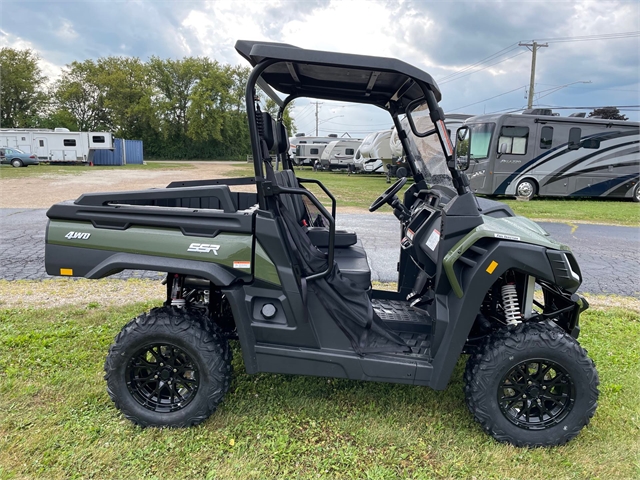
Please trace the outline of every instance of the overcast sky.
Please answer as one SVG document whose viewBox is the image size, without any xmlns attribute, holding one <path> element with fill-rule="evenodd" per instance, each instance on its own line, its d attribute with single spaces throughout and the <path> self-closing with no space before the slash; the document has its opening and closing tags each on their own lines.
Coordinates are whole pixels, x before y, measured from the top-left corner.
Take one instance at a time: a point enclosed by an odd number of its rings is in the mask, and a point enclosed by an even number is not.
<svg viewBox="0 0 640 480">
<path fill-rule="evenodd" d="M 136 56 L 146 59 L 153 55 L 161 57 L 207 56 L 222 62 L 237 64 L 246 63 L 232 48 L 237 39 L 264 40 L 290 43 L 304 48 L 400 58 L 429 72 L 438 82 L 443 93 L 442 106 L 446 112 L 480 114 L 525 107 L 530 74 L 531 53 L 517 42 L 549 39 L 549 46 L 538 51 L 535 104 L 561 106 L 640 105 L 640 37 L 585 41 L 558 41 L 552 39 L 640 31 L 640 1 L 562 1 L 417 1 L 411 0 L 389 1 L 327 0 L 285 1 L 159 1 L 155 0 L 107 1 L 60 1 L 0 0 L 0 46 L 34 49 L 40 55 L 44 71 L 53 79 L 63 66 L 73 61 L 110 55 Z M 390 126 L 388 114 L 371 107 L 356 107 L 324 102 L 319 109 L 321 134 L 350 132 L 355 136 Z M 307 100 L 298 100 L 293 114 L 299 131 L 312 133 L 315 127 L 315 110 Z M 640 120 L 638 111 L 625 111 L 632 120 Z M 469 67 L 499 52 L 497 56 L 475 67 Z M 576 110 L 557 110 L 566 116 Z"/>
</svg>

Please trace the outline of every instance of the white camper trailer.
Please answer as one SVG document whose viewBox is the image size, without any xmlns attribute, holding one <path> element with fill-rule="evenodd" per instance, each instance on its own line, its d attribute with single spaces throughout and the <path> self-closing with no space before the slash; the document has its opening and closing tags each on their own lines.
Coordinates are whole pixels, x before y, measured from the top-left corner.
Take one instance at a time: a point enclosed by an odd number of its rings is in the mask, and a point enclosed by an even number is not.
<svg viewBox="0 0 640 480">
<path fill-rule="evenodd" d="M 72 132 L 65 128 L 57 128 L 55 129 L 0 129 L 0 147 L 17 148 L 25 152 L 35 154 L 41 162 L 79 162 L 88 163 L 93 161 L 93 154 L 94 150 L 114 149 L 114 140 L 111 132 Z"/>
<path fill-rule="evenodd" d="M 337 141 L 337 134 L 332 134 L 323 137 L 305 136 L 302 132 L 289 139 L 290 143 L 290 154 L 296 165 L 301 166 L 312 166 L 317 159 L 319 159 L 326 145 L 333 141 Z"/>
<path fill-rule="evenodd" d="M 390 141 L 392 129 L 372 133 L 365 137 L 355 157 L 354 167 L 357 172 L 376 173 L 384 173 L 384 164 L 392 162 L 392 155 Z"/>
<path fill-rule="evenodd" d="M 331 142 L 326 146 L 320 158 L 321 167 L 325 170 L 342 169 L 348 168 L 348 163 L 353 163 L 353 159 L 356 151 L 362 143 L 362 139 L 349 138 Z"/>
</svg>

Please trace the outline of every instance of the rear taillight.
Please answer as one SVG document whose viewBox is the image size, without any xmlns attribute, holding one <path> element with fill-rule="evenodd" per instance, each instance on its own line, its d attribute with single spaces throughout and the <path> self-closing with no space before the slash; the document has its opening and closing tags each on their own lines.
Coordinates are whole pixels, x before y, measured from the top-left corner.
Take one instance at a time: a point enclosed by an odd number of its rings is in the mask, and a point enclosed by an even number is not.
<svg viewBox="0 0 640 480">
<path fill-rule="evenodd" d="M 35 159 L 36 159 L 36 156 L 34 155 L 32 155 L 28 158 Z"/>
</svg>

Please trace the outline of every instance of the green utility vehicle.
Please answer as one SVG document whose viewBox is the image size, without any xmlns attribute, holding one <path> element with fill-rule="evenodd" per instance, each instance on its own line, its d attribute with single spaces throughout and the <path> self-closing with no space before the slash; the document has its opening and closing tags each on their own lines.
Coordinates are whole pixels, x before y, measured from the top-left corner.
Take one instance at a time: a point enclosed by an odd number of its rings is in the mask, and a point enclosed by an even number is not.
<svg viewBox="0 0 640 480">
<path fill-rule="evenodd" d="M 105 365 L 108 394 L 126 417 L 138 425 L 183 427 L 198 424 L 213 413 L 231 385 L 230 339 L 238 339 L 247 373 L 270 372 L 413 384 L 444 390 L 461 355 L 468 354 L 464 392 L 469 409 L 484 429 L 498 440 L 521 446 L 561 445 L 577 435 L 595 413 L 599 379 L 593 363 L 577 342 L 580 315 L 589 305 L 576 291 L 582 282 L 580 269 L 569 247 L 553 240 L 536 223 L 514 215 L 507 205 L 473 196 L 465 172 L 469 157 L 455 154 L 440 106 L 441 93 L 430 75 L 400 60 L 307 50 L 283 44 L 237 41 L 236 50 L 253 65 L 246 87 L 246 107 L 256 175 L 250 178 L 175 182 L 163 189 L 82 195 L 77 201 L 51 206 L 46 241 L 46 267 L 48 274 L 102 278 L 129 268 L 166 272 L 166 303 L 126 324 L 111 347 Z M 355 233 L 336 229 L 336 199 L 320 181 L 296 177 L 281 113 L 290 101 L 302 97 L 372 105 L 388 111 L 398 131 L 413 182 L 401 199 L 397 195 L 408 180 L 404 177 L 388 188 L 368 209 L 373 212 L 388 203 L 399 221 L 397 292 L 373 290 L 366 253 Z M 277 119 L 261 109 L 258 88 L 281 107 Z M 310 183 L 323 191 L 324 204 L 304 186 Z M 470 131 L 462 129 L 458 141 L 467 142 Z"/>
</svg>

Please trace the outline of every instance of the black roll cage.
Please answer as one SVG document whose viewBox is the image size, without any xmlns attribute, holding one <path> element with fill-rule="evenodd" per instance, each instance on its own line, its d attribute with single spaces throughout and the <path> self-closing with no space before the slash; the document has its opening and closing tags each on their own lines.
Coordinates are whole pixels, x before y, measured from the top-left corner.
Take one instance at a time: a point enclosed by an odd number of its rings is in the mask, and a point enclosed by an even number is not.
<svg viewBox="0 0 640 480">
<path fill-rule="evenodd" d="M 429 75 L 410 66 L 394 60 L 371 57 L 348 56 L 358 63 L 362 59 L 362 65 L 369 61 L 373 67 L 350 67 L 340 55 L 325 52 L 307 51 L 310 58 L 322 55 L 322 59 L 314 62 L 299 60 L 293 61 L 285 56 L 306 58 L 302 49 L 280 44 L 250 44 L 251 49 L 247 51 L 247 42 L 239 41 L 236 45 L 237 51 L 254 65 L 248 77 L 245 95 L 246 108 L 248 119 L 259 208 L 272 211 L 275 206 L 273 196 L 282 193 L 307 196 L 329 221 L 329 266 L 333 264 L 335 232 L 335 199 L 321 182 L 313 181 L 332 199 L 332 210 L 331 214 L 304 188 L 287 188 L 274 185 L 265 175 L 263 153 L 257 122 L 258 104 L 256 85 L 279 106 L 277 118 L 278 125 L 282 122 L 284 111 L 288 104 L 299 97 L 315 98 L 373 105 L 386 110 L 391 116 L 407 159 L 414 181 L 419 182 L 423 179 L 410 148 L 407 133 L 402 126 L 399 118 L 400 114 L 407 113 L 412 131 L 416 136 L 422 137 L 437 134 L 458 194 L 468 193 L 468 182 L 464 181 L 463 175 L 456 167 L 453 148 L 444 123 L 445 114 L 438 104 L 439 90 Z M 336 82 L 332 85 L 325 85 L 317 80 L 304 85 L 300 85 L 299 68 L 309 66 L 320 70 L 340 67 L 354 78 L 369 71 L 370 75 L 365 91 L 356 90 L 356 84 Z M 436 127 L 428 132 L 417 132 L 408 110 L 416 105 L 425 103 L 428 107 L 431 120 Z M 399 79 L 406 78 L 391 96 L 389 90 L 372 93 L 376 80 L 381 73 L 397 74 Z M 280 89 L 290 91 L 284 99 L 275 92 L 276 88 L 261 76 L 270 67 L 274 67 L 269 75 Z M 292 79 L 287 78 L 276 69 L 284 63 Z M 272 56 L 253 55 L 260 49 L 273 52 Z M 277 162 L 289 162 L 288 155 L 278 154 Z M 313 276 L 325 276 L 330 272 L 330 266 L 326 271 Z M 398 65 L 399 70 L 390 69 L 387 65 Z M 284 58 L 277 58 L 276 54 L 284 51 Z M 405 98 L 409 91 L 413 97 Z M 290 85 L 291 79 L 295 82 L 295 86 Z M 381 99 L 387 99 L 383 106 Z M 415 77 L 407 72 L 415 72 Z"/>
</svg>

